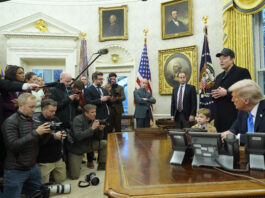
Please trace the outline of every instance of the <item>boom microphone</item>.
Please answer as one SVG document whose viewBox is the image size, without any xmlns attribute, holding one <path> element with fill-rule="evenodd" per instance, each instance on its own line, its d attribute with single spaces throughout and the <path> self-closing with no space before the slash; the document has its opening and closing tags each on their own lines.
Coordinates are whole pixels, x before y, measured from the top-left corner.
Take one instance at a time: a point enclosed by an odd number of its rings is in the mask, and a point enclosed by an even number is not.
<svg viewBox="0 0 265 198">
<path fill-rule="evenodd" d="M 98 54 L 102 54 L 100 55 L 104 54 L 108 54 L 108 49 L 100 49 L 97 53 Z"/>
<path fill-rule="evenodd" d="M 59 82 L 60 81 L 56 81 L 56 82 L 45 83 L 44 85 L 39 87 L 39 88 L 52 87 L 56 86 Z"/>
</svg>

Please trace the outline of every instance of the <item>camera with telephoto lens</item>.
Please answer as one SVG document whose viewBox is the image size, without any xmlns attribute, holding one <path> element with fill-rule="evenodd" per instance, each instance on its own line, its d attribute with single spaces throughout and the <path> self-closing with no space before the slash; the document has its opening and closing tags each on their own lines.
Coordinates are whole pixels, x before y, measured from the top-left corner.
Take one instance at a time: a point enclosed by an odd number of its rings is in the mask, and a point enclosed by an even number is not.
<svg viewBox="0 0 265 198">
<path fill-rule="evenodd" d="M 56 122 L 52 121 L 47 123 L 50 125 L 50 129 L 53 130 L 60 130 L 62 123 L 63 122 Z"/>
<path fill-rule="evenodd" d="M 69 184 L 56 184 L 52 185 L 49 185 L 48 188 L 50 189 L 50 193 L 53 194 L 69 194 L 71 191 L 71 185 Z"/>
<path fill-rule="evenodd" d="M 86 182 L 90 183 L 94 186 L 98 185 L 100 180 L 99 179 L 96 175 L 96 173 L 94 172 L 91 173 L 85 176 L 85 178 Z"/>
</svg>

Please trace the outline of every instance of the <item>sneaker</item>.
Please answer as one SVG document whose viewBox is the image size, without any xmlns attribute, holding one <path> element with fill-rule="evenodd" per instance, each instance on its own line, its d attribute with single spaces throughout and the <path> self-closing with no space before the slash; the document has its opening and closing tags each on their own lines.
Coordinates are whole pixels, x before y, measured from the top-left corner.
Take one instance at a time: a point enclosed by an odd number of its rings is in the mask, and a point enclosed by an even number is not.
<svg viewBox="0 0 265 198">
<path fill-rule="evenodd" d="M 94 167 L 94 165 L 93 161 L 91 162 L 87 162 L 87 167 L 91 169 L 95 168 Z"/>
<path fill-rule="evenodd" d="M 98 170 L 100 170 L 98 171 L 103 170 L 104 172 L 106 164 L 104 162 L 100 162 L 98 165 L 97 171 Z"/>
</svg>

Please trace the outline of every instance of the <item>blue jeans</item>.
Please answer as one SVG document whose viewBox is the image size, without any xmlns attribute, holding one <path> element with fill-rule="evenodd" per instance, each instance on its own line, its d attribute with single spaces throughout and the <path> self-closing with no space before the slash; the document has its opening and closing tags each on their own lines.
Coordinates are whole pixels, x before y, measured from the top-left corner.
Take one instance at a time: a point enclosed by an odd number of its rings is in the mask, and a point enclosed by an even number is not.
<svg viewBox="0 0 265 198">
<path fill-rule="evenodd" d="M 29 196 L 37 190 L 39 190 L 42 184 L 41 181 L 41 173 L 39 168 L 36 163 L 31 169 L 27 171 L 13 170 L 4 170 L 4 198 L 20 198 L 20 194 L 24 194 L 28 197 Z"/>
</svg>

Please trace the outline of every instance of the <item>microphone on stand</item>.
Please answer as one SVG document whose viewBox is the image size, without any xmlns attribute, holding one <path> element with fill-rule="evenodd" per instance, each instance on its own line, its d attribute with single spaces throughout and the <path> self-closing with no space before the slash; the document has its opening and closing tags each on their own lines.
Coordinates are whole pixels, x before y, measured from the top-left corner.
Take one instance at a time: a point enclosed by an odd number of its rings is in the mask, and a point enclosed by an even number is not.
<svg viewBox="0 0 265 198">
<path fill-rule="evenodd" d="M 100 55 L 104 54 L 108 54 L 108 49 L 101 49 L 95 54 L 100 54 Z"/>
</svg>

